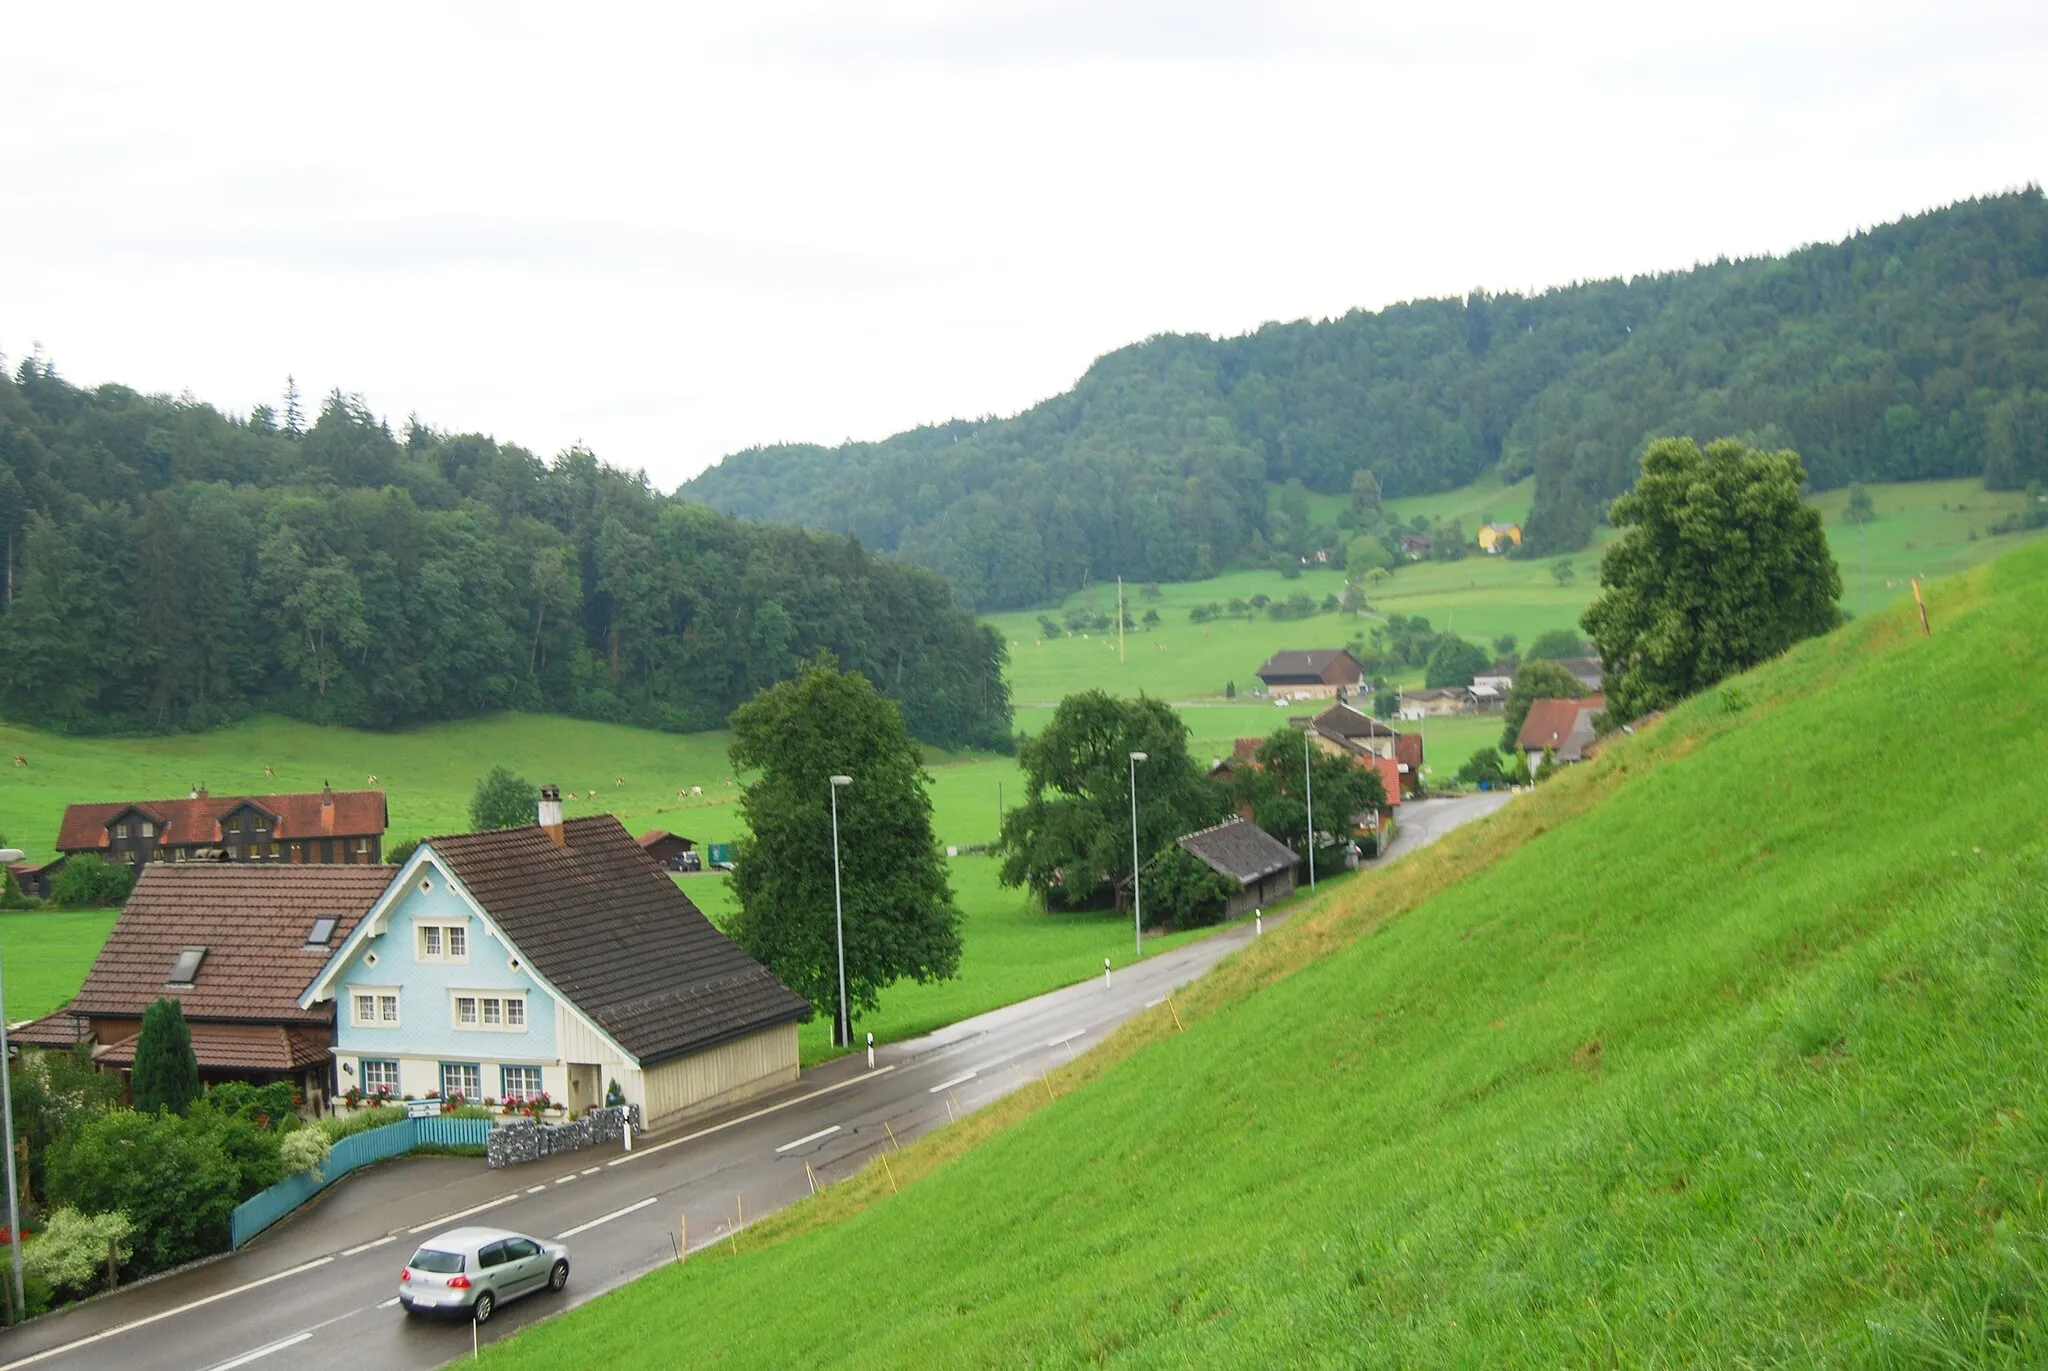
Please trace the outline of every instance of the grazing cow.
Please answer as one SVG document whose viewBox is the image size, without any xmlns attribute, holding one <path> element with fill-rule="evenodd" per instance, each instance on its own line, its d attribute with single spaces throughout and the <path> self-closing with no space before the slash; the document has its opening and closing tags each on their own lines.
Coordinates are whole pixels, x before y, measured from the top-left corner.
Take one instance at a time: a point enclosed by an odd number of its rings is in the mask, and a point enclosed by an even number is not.
<svg viewBox="0 0 2048 1371">
<path fill-rule="evenodd" d="M 267 765 L 263 768 L 264 774 L 267 778 L 274 777 L 274 771 L 273 767 Z"/>
<path fill-rule="evenodd" d="M 615 787 L 623 787 L 626 779 L 621 776 L 615 776 L 613 783 Z"/>
<path fill-rule="evenodd" d="M 693 796 L 701 796 L 703 791 L 701 786 L 692 786 L 689 793 Z"/>
<path fill-rule="evenodd" d="M 597 791 L 593 789 L 587 792 L 587 799 L 594 800 L 597 796 Z"/>
<path fill-rule="evenodd" d="M 366 776 L 366 784 L 373 786 L 378 783 L 378 777 L 373 774 Z"/>
<path fill-rule="evenodd" d="M 16 767 L 28 767 L 28 761 L 24 755 L 17 754 L 12 757 L 12 765 Z"/>
<path fill-rule="evenodd" d="M 686 789 L 679 788 L 676 794 L 676 798 L 679 800 L 685 799 L 688 793 Z"/>
</svg>

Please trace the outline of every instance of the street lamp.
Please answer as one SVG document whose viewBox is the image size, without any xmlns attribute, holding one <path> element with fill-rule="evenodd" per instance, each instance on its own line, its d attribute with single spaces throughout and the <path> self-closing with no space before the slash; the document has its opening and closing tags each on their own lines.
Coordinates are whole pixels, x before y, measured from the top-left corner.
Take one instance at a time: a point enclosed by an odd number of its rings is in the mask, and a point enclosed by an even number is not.
<svg viewBox="0 0 2048 1371">
<path fill-rule="evenodd" d="M 1305 796 L 1307 811 L 1307 843 L 1308 865 L 1312 894 L 1316 887 L 1314 852 L 1314 838 L 1312 776 L 1310 761 L 1312 750 L 1310 731 L 1304 730 L 1304 762 Z"/>
<path fill-rule="evenodd" d="M 1135 773 L 1136 764 L 1149 760 L 1144 751 L 1133 751 L 1129 753 L 1130 765 L 1131 822 L 1132 828 L 1134 927 L 1134 944 L 1137 956 L 1142 957 L 1142 916 L 1139 883 L 1139 844 Z"/>
<path fill-rule="evenodd" d="M 838 789 L 851 785 L 852 777 L 844 775 L 829 776 L 832 811 L 832 829 L 834 872 L 835 916 L 839 1004 L 835 1035 L 836 1045 L 847 1045 L 850 1041 L 850 1019 L 848 1013 L 846 990 L 839 844 L 836 800 Z"/>
<path fill-rule="evenodd" d="M 5 1028 L 4 992 L 0 992 L 0 1115 L 4 1115 L 4 1126 L 6 1150 L 5 1175 L 8 1192 L 7 1201 L 13 1299 L 12 1306 L 13 1319 L 17 1322 L 24 1317 L 25 1305 L 21 1253 L 17 1179 L 11 1104 L 11 1086 Z M 26 856 L 22 850 L 8 848 L 0 850 L 0 865 L 21 861 Z"/>
</svg>

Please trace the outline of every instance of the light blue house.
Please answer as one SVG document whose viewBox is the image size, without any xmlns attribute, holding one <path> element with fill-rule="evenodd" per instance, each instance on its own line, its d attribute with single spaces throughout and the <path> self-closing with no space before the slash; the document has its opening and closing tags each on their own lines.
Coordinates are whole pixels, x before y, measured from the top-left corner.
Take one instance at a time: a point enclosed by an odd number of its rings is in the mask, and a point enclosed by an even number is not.
<svg viewBox="0 0 2048 1371">
<path fill-rule="evenodd" d="M 652 1128 L 797 1078 L 796 1024 L 809 1016 L 809 1005 L 716 930 L 611 815 L 562 822 L 558 793 L 547 787 L 535 827 L 425 840 L 326 964 L 299 1003 L 335 1002 L 339 1088 L 498 1101 L 544 1094 L 576 1111 L 599 1104 L 614 1080 Z"/>
</svg>

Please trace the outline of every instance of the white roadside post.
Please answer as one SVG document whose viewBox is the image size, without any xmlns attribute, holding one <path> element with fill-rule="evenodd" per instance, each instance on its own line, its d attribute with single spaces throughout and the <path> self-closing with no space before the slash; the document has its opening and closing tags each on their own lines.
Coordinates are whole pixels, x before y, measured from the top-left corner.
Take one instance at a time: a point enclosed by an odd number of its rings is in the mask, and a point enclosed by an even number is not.
<svg viewBox="0 0 2048 1371">
<path fill-rule="evenodd" d="M 1262 908 L 1255 910 L 1255 937 L 1262 937 L 1263 929 Z"/>
<path fill-rule="evenodd" d="M 1129 753 L 1130 765 L 1130 782 L 1133 867 L 1134 940 L 1137 955 L 1142 958 L 1142 915 L 1140 894 L 1138 812 L 1136 793 L 1135 764 L 1148 760 L 1147 753 L 1133 750 Z"/>
<path fill-rule="evenodd" d="M 866 1048 L 867 1068 L 872 1071 L 875 1066 L 875 1058 L 874 1035 L 870 1030 L 866 1036 Z"/>
<path fill-rule="evenodd" d="M 1104 964 L 1104 976 L 1106 989 L 1112 988 L 1111 963 L 1110 958 L 1105 955 Z"/>
<path fill-rule="evenodd" d="M 622 1116 L 621 1114 L 623 1150 L 629 1154 L 632 1150 L 632 1125 L 630 1115 L 630 1106 L 622 1106 Z"/>
<path fill-rule="evenodd" d="M 853 778 L 845 775 L 831 775 L 829 779 L 829 791 L 831 796 L 835 907 L 835 936 L 836 940 L 839 1002 L 834 1042 L 835 1047 L 850 1045 L 850 1023 L 846 995 L 840 860 L 837 814 L 837 793 L 839 788 L 850 785 Z"/>
<path fill-rule="evenodd" d="M 24 1317 L 25 1305 L 18 1205 L 18 1189 L 11 1105 L 11 1081 L 9 1069 L 4 1004 L 4 990 L 0 990 L 0 1115 L 4 1115 L 4 1127 L 6 1152 L 5 1177 L 8 1190 L 7 1207 L 10 1252 L 13 1320 L 18 1322 Z M 22 861 L 26 854 L 19 849 L 0 849 L 0 864 Z"/>
</svg>

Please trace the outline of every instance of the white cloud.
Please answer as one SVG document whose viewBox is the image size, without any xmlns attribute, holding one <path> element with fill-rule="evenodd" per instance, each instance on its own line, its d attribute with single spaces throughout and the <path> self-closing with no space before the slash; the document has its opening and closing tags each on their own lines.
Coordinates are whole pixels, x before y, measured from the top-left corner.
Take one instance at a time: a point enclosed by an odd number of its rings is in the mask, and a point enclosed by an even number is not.
<svg viewBox="0 0 2048 1371">
<path fill-rule="evenodd" d="M 305 10 L 48 7 L 11 16 L 0 69 L 0 344 L 17 355 L 38 340 L 71 379 L 194 393 L 234 410 L 274 397 L 290 371 L 307 391 L 360 390 L 376 409 L 556 450 L 576 440 L 667 485 L 752 442 L 877 437 L 922 421 L 1018 409 L 1067 386 L 1098 353 L 1162 330 L 1231 331 L 1471 288 L 1528 288 L 1820 241 L 1915 210 L 2041 178 L 2048 139 L 2048 18 L 2023 5 L 1726 5 L 1680 13 L 1630 7 L 1441 7 L 1376 17 L 1353 6 L 955 3 L 606 10 L 350 6 Z"/>
</svg>

